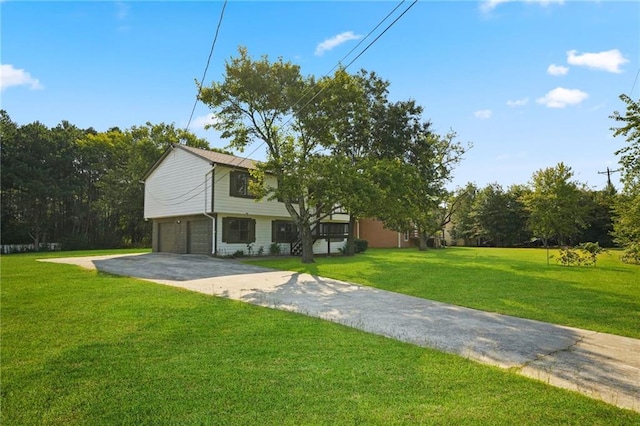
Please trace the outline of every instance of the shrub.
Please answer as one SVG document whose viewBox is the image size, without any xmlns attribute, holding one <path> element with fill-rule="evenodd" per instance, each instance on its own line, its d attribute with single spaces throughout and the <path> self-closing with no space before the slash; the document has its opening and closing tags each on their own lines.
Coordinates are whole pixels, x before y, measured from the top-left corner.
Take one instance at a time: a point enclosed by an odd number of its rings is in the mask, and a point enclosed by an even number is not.
<svg viewBox="0 0 640 426">
<path fill-rule="evenodd" d="M 281 253 L 281 248 L 279 244 L 274 242 L 269 247 L 269 254 L 272 255 L 280 255 Z"/>
<path fill-rule="evenodd" d="M 363 253 L 367 250 L 368 246 L 368 240 L 356 239 L 354 241 L 354 252 L 357 253 Z"/>
<path fill-rule="evenodd" d="M 640 243 L 632 243 L 625 247 L 623 255 L 621 256 L 621 260 L 626 263 L 633 264 L 640 264 Z"/>
<path fill-rule="evenodd" d="M 244 251 L 240 250 L 236 250 L 238 251 L 234 252 L 232 256 L 235 258 L 238 257 L 243 257 L 244 255 Z"/>
<path fill-rule="evenodd" d="M 559 253 L 558 260 L 559 263 L 565 266 L 596 265 L 598 255 L 606 251 L 605 249 L 599 246 L 599 243 L 595 242 L 587 242 L 579 245 L 576 248 L 566 247 L 561 248 Z"/>
</svg>

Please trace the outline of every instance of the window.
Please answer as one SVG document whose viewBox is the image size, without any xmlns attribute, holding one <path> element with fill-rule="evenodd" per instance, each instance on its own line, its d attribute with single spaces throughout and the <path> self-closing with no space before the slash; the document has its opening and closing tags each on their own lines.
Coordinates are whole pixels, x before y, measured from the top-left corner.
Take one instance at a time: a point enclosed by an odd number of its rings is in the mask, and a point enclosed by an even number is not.
<svg viewBox="0 0 640 426">
<path fill-rule="evenodd" d="M 297 227 L 294 222 L 290 221 L 276 220 L 272 222 L 272 242 L 281 243 L 289 243 L 295 241 L 298 237 L 298 231 Z"/>
<path fill-rule="evenodd" d="M 222 241 L 228 243 L 248 243 L 255 242 L 255 219 L 241 218 L 225 217 L 223 220 L 223 228 Z"/>
<path fill-rule="evenodd" d="M 251 177 L 248 172 L 240 171 L 232 171 L 229 176 L 230 176 L 230 196 L 238 197 L 251 198 L 255 198 L 255 196 L 250 192 L 249 187 L 249 182 L 251 181 Z"/>
<path fill-rule="evenodd" d="M 410 235 L 409 231 L 405 231 L 403 237 L 404 235 L 404 240 L 405 242 L 409 241 L 410 237 Z"/>
</svg>

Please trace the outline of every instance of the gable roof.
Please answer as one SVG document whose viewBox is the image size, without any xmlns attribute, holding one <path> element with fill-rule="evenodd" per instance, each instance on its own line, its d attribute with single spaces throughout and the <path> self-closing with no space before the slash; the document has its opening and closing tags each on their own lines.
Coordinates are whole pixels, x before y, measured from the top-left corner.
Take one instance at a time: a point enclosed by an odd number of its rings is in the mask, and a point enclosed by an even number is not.
<svg viewBox="0 0 640 426">
<path fill-rule="evenodd" d="M 142 180 L 146 180 L 149 176 L 169 154 L 176 149 L 180 149 L 190 153 L 212 164 L 220 164 L 228 166 L 247 169 L 251 169 L 255 168 L 257 162 L 250 159 L 203 149 L 176 144 L 172 144 L 162 155 L 158 160 L 145 174 Z"/>
</svg>

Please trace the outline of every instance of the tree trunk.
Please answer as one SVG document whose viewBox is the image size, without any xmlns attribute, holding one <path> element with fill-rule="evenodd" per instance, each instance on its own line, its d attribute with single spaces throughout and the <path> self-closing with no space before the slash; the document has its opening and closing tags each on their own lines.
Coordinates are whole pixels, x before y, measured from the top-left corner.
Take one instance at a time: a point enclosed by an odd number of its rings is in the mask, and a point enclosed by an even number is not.
<svg viewBox="0 0 640 426">
<path fill-rule="evenodd" d="M 355 216 L 351 215 L 350 218 L 346 249 L 344 254 L 348 256 L 353 256 L 355 253 L 355 236 L 354 234 L 357 220 Z"/>
<path fill-rule="evenodd" d="M 423 231 L 419 231 L 419 251 L 426 251 L 428 248 L 428 237 L 427 233 Z"/>
<path fill-rule="evenodd" d="M 314 263 L 313 244 L 313 240 L 311 228 L 310 224 L 306 223 L 300 229 L 302 245 L 302 263 Z"/>
</svg>

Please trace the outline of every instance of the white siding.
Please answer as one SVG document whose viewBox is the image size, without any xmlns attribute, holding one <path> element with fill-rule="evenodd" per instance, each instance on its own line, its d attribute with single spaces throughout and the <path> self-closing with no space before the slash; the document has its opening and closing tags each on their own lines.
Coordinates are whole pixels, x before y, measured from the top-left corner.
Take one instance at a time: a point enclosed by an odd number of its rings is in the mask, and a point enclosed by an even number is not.
<svg viewBox="0 0 640 426">
<path fill-rule="evenodd" d="M 155 218 L 197 214 L 202 214 L 205 207 L 205 176 L 212 168 L 209 162 L 181 149 L 173 149 L 150 175 L 145 182 L 144 213 L 145 218 Z M 210 182 L 207 186 L 207 191 L 211 190 Z M 210 194 L 207 194 L 207 199 L 210 200 Z"/>
<path fill-rule="evenodd" d="M 269 255 L 269 248 L 272 243 L 272 220 L 290 220 L 290 217 L 284 217 L 280 216 L 276 217 L 253 216 L 225 214 L 217 216 L 217 231 L 216 240 L 218 255 L 229 255 L 239 250 L 243 251 L 245 255 L 248 255 L 248 248 L 246 243 L 227 243 L 222 241 L 223 221 L 223 217 L 244 217 L 256 220 L 256 228 L 255 232 L 256 240 L 252 245 L 253 254 L 257 254 L 261 246 L 265 255 Z M 289 244 L 280 244 L 283 255 L 289 253 Z"/>
<path fill-rule="evenodd" d="M 269 255 L 269 249 L 272 243 L 272 221 L 277 220 L 290 220 L 290 217 L 274 216 L 269 217 L 261 216 L 231 215 L 226 214 L 217 216 L 217 232 L 216 237 L 217 254 L 223 256 L 230 255 L 239 250 L 243 251 L 245 255 L 249 255 L 247 244 L 243 243 L 227 243 L 222 241 L 223 217 L 244 217 L 256 220 L 256 240 L 252 245 L 253 255 L 256 255 L 262 246 L 264 255 Z M 320 239 L 314 243 L 313 250 L 315 254 L 327 254 L 327 243 L 326 239 Z M 331 253 L 339 253 L 339 249 L 342 249 L 346 243 L 346 239 L 343 241 L 331 242 Z M 285 243 L 280 244 L 282 254 L 289 254 L 290 249 L 290 245 Z"/>
<path fill-rule="evenodd" d="M 315 242 L 313 246 L 313 250 L 314 254 L 327 254 L 327 239 L 320 239 Z M 343 241 L 331 242 L 330 245 L 330 253 L 339 253 L 341 248 L 342 250 L 346 244 L 346 237 Z"/>
<path fill-rule="evenodd" d="M 290 217 L 284 203 L 276 201 L 269 201 L 265 199 L 259 201 L 251 198 L 233 197 L 229 195 L 230 189 L 230 181 L 229 174 L 233 169 L 221 165 L 217 165 L 215 171 L 214 206 L 215 213 L 250 215 L 286 217 Z M 269 185 L 273 186 L 277 185 L 274 177 L 267 177 Z"/>
</svg>

